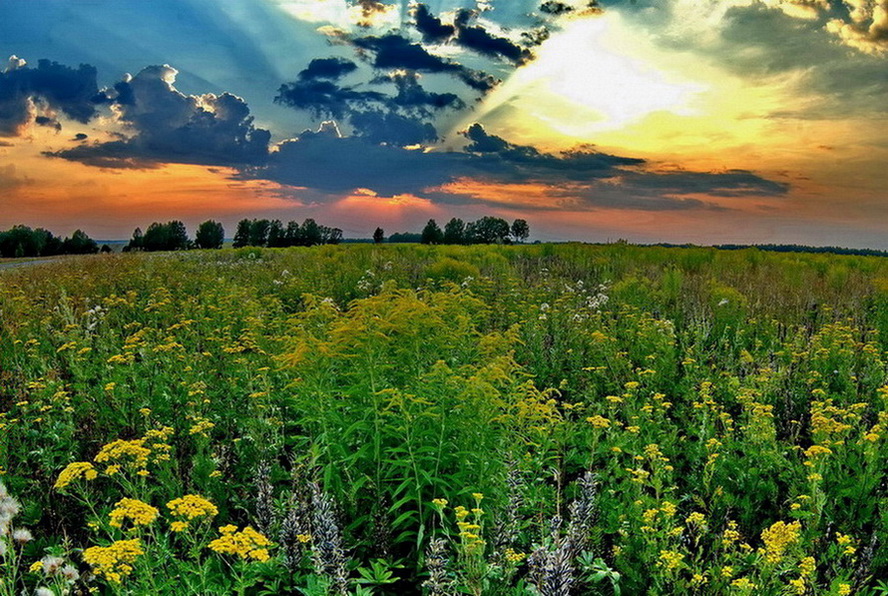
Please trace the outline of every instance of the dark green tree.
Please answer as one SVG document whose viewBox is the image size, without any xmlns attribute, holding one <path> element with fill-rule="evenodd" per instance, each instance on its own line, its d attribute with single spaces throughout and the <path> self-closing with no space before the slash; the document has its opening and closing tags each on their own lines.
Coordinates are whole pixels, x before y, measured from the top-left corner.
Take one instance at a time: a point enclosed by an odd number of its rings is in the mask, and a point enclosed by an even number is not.
<svg viewBox="0 0 888 596">
<path fill-rule="evenodd" d="M 377 227 L 374 232 L 373 236 L 373 240 L 375 244 L 383 243 L 385 239 L 384 232 L 383 228 Z"/>
<path fill-rule="evenodd" d="M 530 236 L 530 230 L 527 221 L 523 219 L 517 219 L 512 223 L 511 230 L 511 235 L 516 242 L 523 242 Z"/>
<path fill-rule="evenodd" d="M 453 218 L 445 224 L 443 242 L 446 244 L 463 244 L 465 241 L 465 223 L 460 218 Z"/>
<path fill-rule="evenodd" d="M 98 252 L 99 248 L 96 242 L 85 233 L 78 229 L 73 233 L 71 237 L 64 239 L 62 249 L 65 254 L 94 254 Z"/>
<path fill-rule="evenodd" d="M 197 248 L 206 249 L 217 249 L 222 248 L 224 241 L 224 229 L 221 223 L 211 220 L 207 220 L 199 225 L 195 238 L 195 243 Z"/>
<path fill-rule="evenodd" d="M 166 250 L 185 250 L 189 248 L 190 242 L 185 224 L 178 220 L 174 220 L 167 223 L 169 229 L 170 247 Z"/>
<path fill-rule="evenodd" d="M 124 249 L 125 253 L 126 252 L 137 250 L 144 250 L 144 236 L 142 231 L 138 226 L 134 231 L 132 237 L 127 245 Z"/>
<path fill-rule="evenodd" d="M 249 245 L 259 247 L 268 245 L 268 236 L 271 224 L 270 220 L 264 219 L 255 219 L 250 222 Z"/>
<path fill-rule="evenodd" d="M 170 230 L 167 225 L 157 222 L 152 222 L 144 233 L 142 245 L 145 251 L 156 251 L 169 250 L 169 246 L 171 245 Z"/>
<path fill-rule="evenodd" d="M 486 216 L 468 225 L 466 235 L 470 243 L 479 243 L 484 244 L 505 243 L 509 241 L 510 227 L 505 219 Z"/>
<path fill-rule="evenodd" d="M 233 246 L 236 248 L 247 246 L 250 242 L 250 237 L 251 221 L 248 219 L 241 219 L 238 223 L 235 234 L 233 238 Z"/>
<path fill-rule="evenodd" d="M 301 227 L 301 243 L 306 246 L 313 246 L 322 243 L 323 239 L 323 231 L 321 226 L 312 218 L 308 218 L 303 223 Z"/>
<path fill-rule="evenodd" d="M 284 229 L 282 221 L 276 219 L 276 220 L 271 221 L 268 232 L 268 236 L 267 245 L 270 247 L 283 247 L 287 245 L 286 238 L 286 233 Z"/>
<path fill-rule="evenodd" d="M 289 221 L 286 230 L 285 234 L 286 246 L 296 246 L 301 244 L 302 234 L 300 226 L 297 221 Z"/>
<path fill-rule="evenodd" d="M 439 244 L 443 242 L 444 234 L 434 219 L 430 219 L 421 233 L 421 242 L 424 244 Z"/>
</svg>

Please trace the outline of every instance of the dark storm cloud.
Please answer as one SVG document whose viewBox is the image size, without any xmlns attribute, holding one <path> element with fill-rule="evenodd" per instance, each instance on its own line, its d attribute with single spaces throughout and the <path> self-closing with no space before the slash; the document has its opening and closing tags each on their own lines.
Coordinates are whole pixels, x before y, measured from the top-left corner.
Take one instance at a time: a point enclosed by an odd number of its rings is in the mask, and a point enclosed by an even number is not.
<svg viewBox="0 0 888 596">
<path fill-rule="evenodd" d="M 305 69 L 299 73 L 298 77 L 303 80 L 310 79 L 320 79 L 335 80 L 340 78 L 357 70 L 357 66 L 353 61 L 343 58 L 335 57 L 325 58 L 313 59 Z"/>
<path fill-rule="evenodd" d="M 38 116 L 41 124 L 55 127 L 57 123 L 52 112 L 60 111 L 75 121 L 86 123 L 96 114 L 95 99 L 98 93 L 95 67 L 84 64 L 75 69 L 47 60 L 40 60 L 36 68 L 27 67 L 24 61 L 13 57 L 4 71 L 0 73 L 0 134 L 15 135 L 25 126 Z M 42 110 L 51 112 L 43 114 L 37 114 Z"/>
<path fill-rule="evenodd" d="M 359 49 L 372 54 L 371 64 L 378 69 L 400 69 L 428 73 L 442 73 L 451 74 L 473 89 L 483 92 L 490 91 L 499 81 L 491 75 L 468 68 L 458 63 L 430 54 L 420 43 L 415 43 L 400 35 L 392 33 L 382 36 L 369 36 L 350 39 L 347 41 Z"/>
<path fill-rule="evenodd" d="M 300 80 L 292 83 L 286 83 L 280 87 L 278 94 L 274 99 L 275 103 L 309 111 L 316 116 L 327 116 L 337 118 L 346 118 L 355 108 L 366 107 L 367 103 L 382 101 L 387 97 L 383 94 L 373 91 L 362 91 L 350 86 L 343 87 L 331 81 L 321 80 Z"/>
<path fill-rule="evenodd" d="M 438 133 L 434 126 L 430 123 L 403 116 L 396 113 L 377 110 L 369 110 L 352 114 L 350 122 L 360 137 L 374 144 L 386 143 L 398 146 L 403 146 L 434 142 L 438 140 Z"/>
<path fill-rule="evenodd" d="M 506 38 L 495 36 L 481 26 L 470 24 L 477 14 L 473 11 L 459 10 L 454 23 L 458 33 L 456 40 L 461 46 L 486 56 L 496 58 L 504 58 L 511 61 L 517 65 L 527 62 L 532 56 L 531 52 Z"/>
<path fill-rule="evenodd" d="M 351 86 L 340 86 L 337 82 L 301 76 L 299 80 L 282 85 L 275 99 L 276 103 L 308 111 L 317 116 L 335 118 L 352 126 L 356 135 L 378 143 L 388 143 L 400 146 L 438 141 L 438 134 L 433 124 L 428 121 L 434 113 L 446 109 L 462 109 L 466 105 L 456 94 L 431 92 L 422 87 L 417 74 L 412 71 L 399 71 L 392 74 L 377 77 L 370 82 L 376 86 L 384 84 L 394 86 L 394 95 L 372 90 L 361 90 Z"/>
<path fill-rule="evenodd" d="M 117 104 L 120 120 L 135 134 L 124 140 L 84 145 L 50 154 L 59 157 L 105 167 L 138 167 L 146 163 L 165 162 L 222 165 L 240 165 L 260 163 L 267 157 L 270 132 L 254 127 L 249 108 L 243 100 L 230 94 L 195 96 L 184 95 L 173 87 L 176 70 L 165 65 L 146 67 L 134 77 L 116 84 L 113 92 L 106 92 L 105 101 Z"/>
<path fill-rule="evenodd" d="M 432 14 L 428 7 L 424 4 L 419 4 L 415 6 L 413 14 L 416 28 L 422 34 L 424 42 L 431 43 L 440 43 L 446 41 L 454 36 L 456 29 L 453 25 L 443 23 L 441 19 Z"/>
<path fill-rule="evenodd" d="M 456 109 L 463 109 L 467 105 L 455 93 L 442 93 L 430 92 L 424 89 L 419 82 L 418 76 L 414 73 L 398 73 L 390 77 L 397 89 L 397 94 L 391 99 L 392 103 L 404 109 L 416 111 L 426 115 L 430 114 L 432 110 L 441 110 L 449 108 Z"/>
<path fill-rule="evenodd" d="M 619 168 L 631 166 L 642 166 L 645 162 L 641 159 L 619 156 L 586 150 L 579 150 L 564 152 L 558 156 L 540 152 L 532 147 L 513 144 L 500 137 L 490 134 L 479 124 L 475 123 L 464 132 L 464 136 L 471 141 L 466 147 L 466 151 L 483 157 L 491 171 L 498 171 L 502 181 L 518 182 L 529 179 L 537 181 L 548 181 L 554 179 L 579 181 L 610 176 Z"/>
<path fill-rule="evenodd" d="M 379 144 L 371 136 L 342 138 L 329 127 L 317 133 L 306 132 L 297 139 L 283 143 L 270 158 L 267 166 L 245 170 L 244 177 L 272 180 L 283 184 L 314 189 L 334 199 L 358 188 L 368 188 L 385 195 L 412 194 L 447 203 L 476 202 L 485 198 L 440 189 L 463 178 L 488 184 L 543 184 L 550 188 L 549 198 L 562 199 L 562 208 L 583 209 L 604 207 L 626 209 L 665 210 L 704 208 L 720 209 L 693 195 L 704 194 L 721 197 L 778 196 L 787 193 L 788 187 L 743 170 L 711 173 L 703 172 L 658 172 L 646 170 L 648 164 L 643 160 L 582 149 L 554 155 L 540 152 L 532 147 L 516 145 L 488 133 L 477 123 L 464 133 L 470 141 L 466 151 L 420 151 Z M 538 208 L 552 208 L 547 202 Z"/>
</svg>

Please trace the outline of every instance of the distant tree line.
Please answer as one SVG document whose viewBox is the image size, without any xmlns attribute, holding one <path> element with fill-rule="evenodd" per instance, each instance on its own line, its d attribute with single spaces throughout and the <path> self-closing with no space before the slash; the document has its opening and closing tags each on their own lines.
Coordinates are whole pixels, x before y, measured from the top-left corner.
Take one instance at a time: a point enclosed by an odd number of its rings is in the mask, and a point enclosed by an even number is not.
<svg viewBox="0 0 888 596">
<path fill-rule="evenodd" d="M 24 225 L 17 225 L 8 230 L 0 232 L 0 257 L 8 258 L 49 256 L 71 254 L 93 254 L 99 252 L 98 244 L 81 230 L 75 231 L 72 236 L 63 239 L 42 228 L 33 229 Z"/>
<path fill-rule="evenodd" d="M 343 238 L 343 231 L 338 228 L 332 228 L 318 224 L 314 219 L 308 218 L 301 225 L 296 221 L 289 221 L 285 226 L 281 220 L 255 219 L 244 219 L 239 222 L 233 241 L 233 247 L 252 246 L 282 247 L 299 246 L 311 246 L 323 244 L 339 244 Z"/>
<path fill-rule="evenodd" d="M 762 251 L 775 252 L 795 252 L 802 253 L 847 255 L 858 256 L 876 256 L 883 257 L 888 256 L 888 251 L 873 249 L 858 249 L 829 246 L 820 247 L 792 244 L 764 244 L 748 245 L 722 244 L 713 247 L 722 250 L 740 250 L 750 248 L 755 248 Z"/>
<path fill-rule="evenodd" d="M 337 244 L 342 241 L 342 229 L 320 225 L 313 219 L 306 219 L 301 225 L 295 221 L 290 221 L 285 225 L 279 220 L 257 219 L 243 219 L 238 223 L 233 242 L 235 248 L 247 246 L 268 247 L 311 246 L 321 244 Z M 189 238 L 185 224 L 177 219 L 166 223 L 154 222 L 143 232 L 140 228 L 136 228 L 124 251 L 172 251 L 194 249 L 215 249 L 224 246 L 225 232 L 222 224 L 213 220 L 204 221 L 198 227 L 193 241 Z"/>
<path fill-rule="evenodd" d="M 511 225 L 505 220 L 500 218 L 485 216 L 476 221 L 467 223 L 458 218 L 453 218 L 446 224 L 442 230 L 434 219 L 429 220 L 421 233 L 399 233 L 393 234 L 388 238 L 388 242 L 393 243 L 455 244 L 509 244 L 515 242 L 524 242 L 530 236 L 530 229 L 526 220 L 516 219 Z M 377 228 L 373 237 L 374 242 L 379 243 L 384 241 L 384 232 L 381 228 Z"/>
</svg>

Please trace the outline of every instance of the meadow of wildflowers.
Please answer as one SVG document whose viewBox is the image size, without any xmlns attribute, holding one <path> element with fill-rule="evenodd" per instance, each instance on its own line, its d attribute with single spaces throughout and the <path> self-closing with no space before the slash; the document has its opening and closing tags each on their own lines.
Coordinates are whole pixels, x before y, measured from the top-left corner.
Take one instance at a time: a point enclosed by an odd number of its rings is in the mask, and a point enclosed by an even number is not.
<svg viewBox="0 0 888 596">
<path fill-rule="evenodd" d="M 888 581 L 888 259 L 665 247 L 563 245 L 463 247 L 345 245 L 310 248 L 225 250 L 74 258 L 0 273 L 0 594 L 324 594 L 535 595 L 604 594 L 885 595 Z"/>
</svg>

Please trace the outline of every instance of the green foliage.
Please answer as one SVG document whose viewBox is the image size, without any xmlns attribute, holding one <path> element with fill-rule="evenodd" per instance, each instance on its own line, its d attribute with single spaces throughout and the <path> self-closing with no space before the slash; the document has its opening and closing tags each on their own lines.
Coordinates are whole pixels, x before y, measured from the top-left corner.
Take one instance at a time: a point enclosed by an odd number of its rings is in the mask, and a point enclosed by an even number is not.
<svg viewBox="0 0 888 596">
<path fill-rule="evenodd" d="M 208 249 L 217 249 L 222 248 L 224 241 L 224 229 L 221 223 L 212 220 L 208 220 L 200 224 L 196 232 L 195 243 L 197 248 Z"/>
<path fill-rule="evenodd" d="M 55 263 L 0 273 L 0 537 L 0 594 L 32 593 L 40 586 L 62 593 L 209 594 L 548 594 L 567 581 L 582 594 L 877 594 L 888 571 L 885 483 L 888 479 L 887 262 L 879 258 L 611 245 L 418 246 L 368 244 L 306 248 L 250 247 L 173 254 L 163 260 L 135 253 Z M 182 527 L 169 502 L 196 494 L 217 508 Z M 313 227 L 268 222 L 267 245 Z M 77 576 L 48 573 L 35 563 L 50 555 L 73 567 Z M 145 523 L 120 513 L 124 498 L 127 502 Z M 105 573 L 95 553 L 117 557 Z M 19 529 L 31 532 L 30 541 L 12 538 Z M 125 550 L 137 538 L 139 555 Z"/>
</svg>

